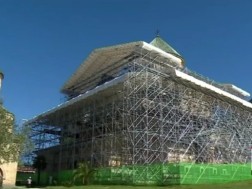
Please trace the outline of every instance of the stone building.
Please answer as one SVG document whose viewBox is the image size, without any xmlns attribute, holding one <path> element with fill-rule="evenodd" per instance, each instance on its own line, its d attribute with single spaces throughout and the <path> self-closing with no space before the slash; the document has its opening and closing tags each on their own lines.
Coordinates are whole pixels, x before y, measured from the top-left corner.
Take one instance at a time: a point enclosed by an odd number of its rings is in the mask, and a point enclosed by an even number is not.
<svg viewBox="0 0 252 189">
<path fill-rule="evenodd" d="M 251 179 L 250 152 L 252 137 L 252 104 L 246 100 L 251 94 L 231 84 L 216 82 L 187 68 L 183 57 L 165 41 L 159 35 L 149 43 L 142 41 L 133 42 L 95 49 L 65 83 L 61 90 L 67 97 L 65 102 L 38 115 L 26 122 L 31 129 L 31 138 L 34 142 L 36 153 L 44 156 L 47 162 L 45 173 L 52 176 L 62 183 L 70 179 L 73 171 L 80 162 L 88 162 L 97 169 L 93 179 L 94 183 L 105 184 L 154 185 L 187 184 L 218 183 Z"/>
<path fill-rule="evenodd" d="M 4 159 L 0 159 L 0 186 L 9 187 L 15 186 L 17 167 L 17 162 L 12 162 L 6 163 L 2 160 Z M 8 122 L 7 124 L 11 126 L 13 125 L 14 119 L 14 115 L 6 110 L 3 106 L 2 104 L 2 100 L 1 99 L 0 110 L 0 127 L 4 124 L 6 124 L 6 120 Z M 1 91 L 1 86 L 2 80 L 4 77 L 3 73 L 0 70 L 0 89 Z M 11 128 L 7 128 L 4 132 L 12 132 L 12 128 L 10 127 Z M 1 150 L 4 150 L 4 148 L 1 143 L 0 146 L 1 146 Z M 2 129 L 1 130 L 2 132 Z"/>
</svg>

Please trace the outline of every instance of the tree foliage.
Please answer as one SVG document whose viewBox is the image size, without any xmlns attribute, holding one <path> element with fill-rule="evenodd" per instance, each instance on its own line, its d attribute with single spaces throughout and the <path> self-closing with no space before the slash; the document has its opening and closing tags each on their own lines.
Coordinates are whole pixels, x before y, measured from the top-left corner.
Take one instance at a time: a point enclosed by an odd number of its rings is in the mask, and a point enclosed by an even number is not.
<svg viewBox="0 0 252 189">
<path fill-rule="evenodd" d="M 0 105 L 0 127 L 1 131 L 0 136 L 0 163 L 14 162 L 18 161 L 19 156 L 25 147 L 25 144 L 27 140 L 27 134 L 24 130 L 17 132 L 16 131 L 14 127 L 15 123 L 14 115 L 10 113 Z"/>
<path fill-rule="evenodd" d="M 73 171 L 73 182 L 75 182 L 77 178 L 78 179 L 82 179 L 82 184 L 85 185 L 89 184 L 90 179 L 93 175 L 95 173 L 96 169 L 92 168 L 89 162 L 82 162 L 84 163 L 79 163 L 77 169 Z"/>
</svg>

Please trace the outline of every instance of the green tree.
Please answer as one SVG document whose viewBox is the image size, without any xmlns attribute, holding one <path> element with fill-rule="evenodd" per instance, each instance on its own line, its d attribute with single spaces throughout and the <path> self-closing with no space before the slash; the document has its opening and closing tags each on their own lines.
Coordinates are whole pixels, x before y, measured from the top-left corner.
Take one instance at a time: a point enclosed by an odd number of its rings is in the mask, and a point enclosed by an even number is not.
<svg viewBox="0 0 252 189">
<path fill-rule="evenodd" d="M 22 151 L 25 147 L 25 143 L 27 138 L 29 138 L 25 135 L 28 133 L 18 132 L 15 131 L 14 125 L 15 121 L 14 116 L 13 114 L 9 112 L 0 104 L 0 127 L 1 131 L 0 140 L 0 163 L 14 162 L 18 161 L 19 156 Z"/>
<path fill-rule="evenodd" d="M 40 181 L 41 171 L 42 171 L 46 168 L 47 164 L 45 156 L 41 155 L 37 155 L 39 156 L 36 156 L 33 162 L 33 167 L 37 169 L 37 174 L 38 172 L 37 179 L 37 184 L 40 185 Z"/>
<path fill-rule="evenodd" d="M 89 162 L 82 162 L 84 163 L 79 163 L 77 169 L 73 171 L 73 182 L 75 182 L 77 178 L 78 179 L 82 179 L 82 184 L 85 185 L 89 184 L 90 179 L 93 175 L 95 173 L 96 169 L 92 168 Z"/>
<path fill-rule="evenodd" d="M 23 125 L 16 126 L 15 132 L 21 137 L 22 144 L 20 148 L 20 153 L 18 161 L 18 166 L 30 166 L 32 165 L 31 158 L 33 154 L 34 146 L 34 145 L 31 139 L 30 138 L 31 128 L 26 125 L 22 124 Z"/>
</svg>

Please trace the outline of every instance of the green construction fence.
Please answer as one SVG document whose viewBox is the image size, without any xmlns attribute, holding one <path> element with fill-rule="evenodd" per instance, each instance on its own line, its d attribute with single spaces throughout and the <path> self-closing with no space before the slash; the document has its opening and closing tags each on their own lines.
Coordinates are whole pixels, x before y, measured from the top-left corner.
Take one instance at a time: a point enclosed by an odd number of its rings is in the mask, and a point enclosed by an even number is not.
<svg viewBox="0 0 252 189">
<path fill-rule="evenodd" d="M 25 186 L 27 184 L 27 180 L 30 176 L 32 180 L 32 184 L 33 186 L 37 185 L 37 181 L 38 177 L 37 173 L 25 172 L 17 172 L 16 181 L 16 185 L 19 186 Z M 49 176 L 48 173 L 44 172 L 41 172 L 40 177 L 40 185 L 48 185 L 49 180 Z"/>
<path fill-rule="evenodd" d="M 252 179 L 251 172 L 251 164 L 200 164 L 180 163 L 178 164 L 168 163 L 166 164 L 136 165 L 126 165 L 118 167 L 109 167 L 99 168 L 95 173 L 92 178 L 92 183 L 97 184 L 114 184 L 137 185 L 164 185 L 195 184 L 222 183 L 240 181 L 248 180 Z M 61 184 L 68 181 L 72 180 L 73 170 L 66 170 L 53 175 L 54 179 L 57 180 L 57 184 Z M 49 174 L 44 174 L 43 179 L 43 183 L 48 183 Z M 42 177 L 41 180 L 42 183 Z"/>
<path fill-rule="evenodd" d="M 95 183 L 104 184 L 122 184 L 145 185 L 161 185 L 184 184 L 195 184 L 218 183 L 223 183 L 230 182 L 247 180 L 252 179 L 251 172 L 250 164 L 197 164 L 181 163 L 179 164 L 160 164 L 141 166 L 125 166 L 114 168 L 102 168 L 97 171 L 93 179 Z"/>
</svg>

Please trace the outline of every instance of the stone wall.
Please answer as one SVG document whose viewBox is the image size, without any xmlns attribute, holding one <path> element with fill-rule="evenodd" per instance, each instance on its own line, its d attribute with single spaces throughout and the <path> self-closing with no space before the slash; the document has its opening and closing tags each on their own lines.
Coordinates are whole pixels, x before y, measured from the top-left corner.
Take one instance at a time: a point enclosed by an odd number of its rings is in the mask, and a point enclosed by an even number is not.
<svg viewBox="0 0 252 189">
<path fill-rule="evenodd" d="M 0 165 L 0 169 L 2 170 L 3 176 L 3 187 L 11 187 L 15 186 L 16 179 L 17 167 L 17 162 L 12 162 L 14 163 L 7 163 Z"/>
</svg>

